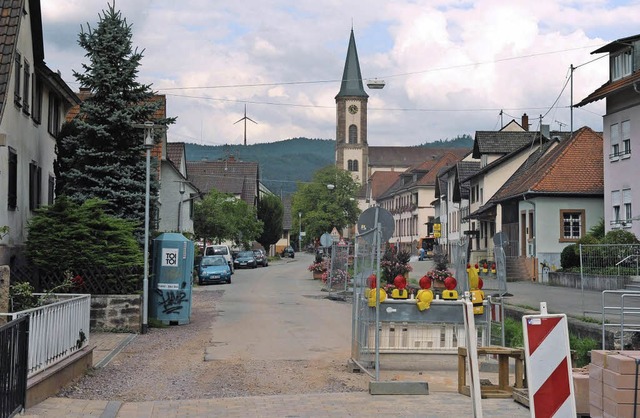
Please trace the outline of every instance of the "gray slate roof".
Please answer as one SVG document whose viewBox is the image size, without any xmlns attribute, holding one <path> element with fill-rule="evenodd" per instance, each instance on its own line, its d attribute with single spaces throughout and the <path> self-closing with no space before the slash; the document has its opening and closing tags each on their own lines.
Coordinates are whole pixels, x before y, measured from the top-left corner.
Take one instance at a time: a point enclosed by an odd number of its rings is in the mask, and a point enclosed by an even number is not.
<svg viewBox="0 0 640 418">
<path fill-rule="evenodd" d="M 341 88 L 336 97 L 354 96 L 357 97 L 368 97 L 368 94 L 364 90 L 357 51 L 356 47 L 354 34 L 352 28 L 351 32 L 343 74 Z"/>
<path fill-rule="evenodd" d="M 473 158 L 479 159 L 482 154 L 508 154 L 519 149 L 535 140 L 540 138 L 540 132 L 525 131 L 521 132 L 515 131 L 476 131 L 473 152 Z"/>
<path fill-rule="evenodd" d="M 257 200 L 257 191 L 259 176 L 257 162 L 252 162 L 238 161 L 234 159 L 226 159 L 228 160 L 208 161 L 188 161 L 187 166 L 188 180 L 192 182 L 199 190 L 206 194 L 213 189 L 223 193 L 229 193 L 235 195 L 239 195 L 250 207 L 255 207 Z"/>
</svg>

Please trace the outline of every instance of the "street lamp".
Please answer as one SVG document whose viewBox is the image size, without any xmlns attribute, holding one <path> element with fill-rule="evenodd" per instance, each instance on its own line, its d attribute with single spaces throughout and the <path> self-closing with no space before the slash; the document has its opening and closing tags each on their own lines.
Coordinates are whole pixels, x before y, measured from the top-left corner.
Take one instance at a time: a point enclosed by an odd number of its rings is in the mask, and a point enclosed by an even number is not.
<svg viewBox="0 0 640 418">
<path fill-rule="evenodd" d="M 144 248 L 144 268 L 143 291 L 143 309 L 142 328 L 141 333 L 145 335 L 148 331 L 148 313 L 149 285 L 148 281 L 149 275 L 149 217 L 150 195 L 150 158 L 151 150 L 154 146 L 153 135 L 154 128 L 160 128 L 164 129 L 165 125 L 155 125 L 152 121 L 147 121 L 143 124 L 133 124 L 134 127 L 144 129 L 144 145 L 146 152 L 146 167 L 145 190 L 145 195 Z"/>
<path fill-rule="evenodd" d="M 302 213 L 300 211 L 299 213 L 299 246 L 298 251 L 301 251 L 302 247 L 302 241 L 301 243 L 302 238 L 301 223 L 301 217 Z"/>
</svg>

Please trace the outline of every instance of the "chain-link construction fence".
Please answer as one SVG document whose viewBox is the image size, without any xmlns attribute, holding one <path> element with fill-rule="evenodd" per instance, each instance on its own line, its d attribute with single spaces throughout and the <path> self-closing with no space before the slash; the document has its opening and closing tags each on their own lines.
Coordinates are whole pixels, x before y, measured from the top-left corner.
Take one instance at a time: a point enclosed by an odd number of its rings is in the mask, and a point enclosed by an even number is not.
<svg viewBox="0 0 640 418">
<path fill-rule="evenodd" d="M 378 381 L 381 371 L 392 370 L 400 363 L 412 360 L 401 360 L 403 354 L 414 356 L 418 354 L 443 354 L 456 355 L 459 347 L 466 347 L 466 339 L 463 310 L 465 304 L 460 300 L 452 300 L 434 299 L 425 307 L 418 304 L 416 299 L 393 299 L 388 296 L 380 282 L 380 263 L 383 252 L 375 229 L 357 236 L 354 245 L 352 347 L 352 360 L 362 370 Z M 479 346 L 485 346 L 490 344 L 490 309 L 486 303 L 483 310 L 474 316 Z M 466 260 L 464 249 L 460 249 L 459 257 L 462 261 Z"/>
<path fill-rule="evenodd" d="M 629 344 L 634 345 L 638 343 L 634 341 L 640 329 L 640 245 L 634 244 L 597 244 L 591 245 L 581 244 L 578 249 L 580 272 L 580 286 L 582 293 L 582 310 L 584 315 L 591 314 L 601 314 L 602 334 L 602 348 L 625 348 Z M 602 290 L 600 311 L 587 309 L 584 294 L 584 290 Z M 607 330 L 614 332 L 614 343 L 607 342 L 606 334 Z"/>
<path fill-rule="evenodd" d="M 360 368 L 371 376 L 376 378 L 376 371 L 379 371 L 376 344 L 377 339 L 375 329 L 377 309 L 372 309 L 369 305 L 370 288 L 368 284 L 369 277 L 375 274 L 379 281 L 380 262 L 381 254 L 377 228 L 356 236 L 354 244 L 353 285 L 352 330 L 352 359 Z"/>
<path fill-rule="evenodd" d="M 343 300 L 350 300 L 351 296 L 349 290 L 352 285 L 352 273 L 354 257 L 353 256 L 353 245 L 344 243 L 333 243 L 331 250 L 331 259 L 325 283 L 325 288 L 329 293 L 328 297 L 332 299 Z"/>
</svg>

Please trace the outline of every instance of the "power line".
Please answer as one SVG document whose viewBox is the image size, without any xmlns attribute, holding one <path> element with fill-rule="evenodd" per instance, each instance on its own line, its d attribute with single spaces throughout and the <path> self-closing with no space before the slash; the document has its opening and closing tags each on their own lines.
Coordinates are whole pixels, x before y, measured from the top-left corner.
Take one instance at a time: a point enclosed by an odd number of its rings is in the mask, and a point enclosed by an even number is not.
<svg viewBox="0 0 640 418">
<path fill-rule="evenodd" d="M 592 45 L 586 46 L 543 52 L 485 61 L 434 68 L 410 72 L 381 76 L 376 78 L 394 78 L 441 71 L 492 64 L 547 55 L 562 53 L 570 51 L 596 47 Z M 334 83 L 341 82 L 341 79 L 329 79 L 325 80 L 289 81 L 278 82 L 258 83 L 232 84 L 226 85 L 204 86 L 171 87 L 163 88 L 158 88 L 157 91 L 192 90 L 220 89 L 231 88 L 241 88 L 270 87 L 288 85 L 304 85 L 315 84 Z M 589 62 L 592 62 L 600 58 L 598 58 Z"/>
</svg>

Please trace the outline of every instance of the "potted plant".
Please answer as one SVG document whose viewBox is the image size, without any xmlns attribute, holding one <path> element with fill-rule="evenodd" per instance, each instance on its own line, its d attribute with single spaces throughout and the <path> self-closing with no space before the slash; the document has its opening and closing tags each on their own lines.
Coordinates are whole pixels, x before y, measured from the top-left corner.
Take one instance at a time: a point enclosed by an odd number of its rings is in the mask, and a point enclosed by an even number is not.
<svg viewBox="0 0 640 418">
<path fill-rule="evenodd" d="M 319 260 L 321 261 L 316 260 L 315 262 L 308 266 L 308 270 L 312 272 L 314 280 L 315 279 L 322 279 L 323 273 L 325 273 L 328 269 L 328 261 L 326 260 Z"/>
<path fill-rule="evenodd" d="M 394 279 L 397 275 L 401 275 L 407 277 L 412 268 L 409 263 L 410 257 L 410 253 L 405 251 L 398 251 L 395 247 L 389 246 L 386 250 L 380 263 L 383 279 L 388 283 L 392 283 Z"/>
</svg>

